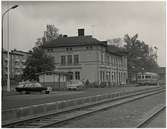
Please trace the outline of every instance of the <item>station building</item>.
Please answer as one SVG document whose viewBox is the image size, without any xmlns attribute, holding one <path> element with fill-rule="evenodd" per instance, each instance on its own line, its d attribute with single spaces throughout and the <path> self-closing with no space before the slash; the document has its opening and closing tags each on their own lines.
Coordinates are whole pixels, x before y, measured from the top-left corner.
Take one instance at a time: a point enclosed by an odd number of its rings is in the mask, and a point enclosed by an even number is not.
<svg viewBox="0 0 167 129">
<path fill-rule="evenodd" d="M 107 41 L 100 41 L 93 37 L 88 35 L 84 35 L 84 29 L 78 29 L 78 36 L 68 37 L 67 35 L 45 43 L 42 46 L 45 51 L 48 55 L 53 56 L 55 60 L 55 71 L 64 72 L 68 73 L 70 75 L 69 78 L 71 80 L 79 80 L 84 81 L 84 82 L 88 80 L 91 83 L 96 83 L 101 84 L 99 83 L 106 82 L 111 84 L 109 85 L 115 85 L 126 84 L 127 76 L 127 53 L 126 51 L 116 47 L 109 45 L 107 45 Z"/>
</svg>

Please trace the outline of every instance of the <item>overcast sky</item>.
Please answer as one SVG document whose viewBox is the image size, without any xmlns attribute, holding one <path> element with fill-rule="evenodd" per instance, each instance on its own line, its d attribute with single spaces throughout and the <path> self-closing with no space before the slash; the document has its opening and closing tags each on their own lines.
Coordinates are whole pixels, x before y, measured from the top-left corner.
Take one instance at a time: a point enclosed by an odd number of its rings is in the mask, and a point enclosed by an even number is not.
<svg viewBox="0 0 167 129">
<path fill-rule="evenodd" d="M 42 37 L 47 24 L 53 24 L 59 29 L 59 33 L 66 34 L 69 36 L 77 36 L 77 28 L 85 28 L 85 33 L 88 35 L 92 35 L 96 38 L 100 40 L 104 40 L 122 37 L 126 34 L 132 36 L 138 32 L 139 37 L 138 39 L 144 41 L 151 46 L 158 46 L 158 62 L 161 66 L 165 66 L 165 48 L 166 50 L 165 41 L 165 6 L 165 2 L 111 2 L 82 2 L 78 1 L 72 2 L 52 2 L 32 2 L 34 1 L 27 2 L 23 1 L 21 2 L 2 2 L 2 12 L 13 5 L 17 4 L 20 6 L 15 9 L 10 11 L 5 17 L 4 22 L 4 34 L 5 36 L 4 41 L 4 45 L 6 49 L 7 39 L 9 39 L 11 49 L 15 48 L 21 50 L 27 51 L 33 47 L 36 39 Z M 8 29 L 6 24 L 9 24 L 9 28 Z M 9 23 L 7 21 L 9 18 Z M 9 36 L 9 38 L 6 37 Z"/>
</svg>

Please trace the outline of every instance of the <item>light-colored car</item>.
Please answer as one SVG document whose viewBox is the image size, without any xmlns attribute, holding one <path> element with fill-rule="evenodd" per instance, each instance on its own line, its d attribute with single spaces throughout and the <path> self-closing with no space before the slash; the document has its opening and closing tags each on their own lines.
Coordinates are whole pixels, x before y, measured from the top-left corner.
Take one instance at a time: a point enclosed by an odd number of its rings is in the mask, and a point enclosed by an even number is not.
<svg viewBox="0 0 167 129">
<path fill-rule="evenodd" d="M 82 81 L 78 80 L 70 80 L 72 81 L 68 81 L 67 84 L 67 89 L 70 90 L 77 90 L 85 88 L 84 87 L 84 85 Z"/>
<path fill-rule="evenodd" d="M 18 86 L 15 88 L 17 92 L 23 93 L 21 92 L 25 93 L 24 92 L 28 94 L 31 92 L 43 92 L 47 94 L 49 94 L 52 90 L 52 88 L 50 87 L 43 87 L 40 83 L 36 82 L 33 82 L 28 81 L 24 82 L 20 82 Z"/>
</svg>

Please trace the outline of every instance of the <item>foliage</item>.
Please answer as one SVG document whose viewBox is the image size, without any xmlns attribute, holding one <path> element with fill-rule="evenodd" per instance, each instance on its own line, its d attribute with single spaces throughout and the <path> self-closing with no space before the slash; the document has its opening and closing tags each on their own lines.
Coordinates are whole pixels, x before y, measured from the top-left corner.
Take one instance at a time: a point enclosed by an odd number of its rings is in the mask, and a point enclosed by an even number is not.
<svg viewBox="0 0 167 129">
<path fill-rule="evenodd" d="M 50 41 L 58 38 L 59 37 L 58 28 L 57 28 L 53 25 L 47 25 L 46 27 L 46 31 L 44 32 L 45 34 L 43 39 L 41 39 L 45 42 L 46 41 Z M 45 39 L 44 40 L 44 38 L 45 38 Z"/>
<path fill-rule="evenodd" d="M 46 31 L 44 31 L 44 36 L 42 38 L 38 38 L 36 42 L 35 41 L 36 47 L 38 47 L 44 44 L 45 43 L 56 39 L 59 38 L 67 37 L 67 35 L 59 34 L 59 29 L 57 28 L 53 25 L 48 24 L 47 26 L 46 24 Z"/>
<path fill-rule="evenodd" d="M 44 50 L 40 47 L 34 47 L 32 53 L 31 51 L 31 56 L 29 56 L 25 63 L 26 66 L 24 70 L 23 71 L 23 76 L 22 76 L 24 80 L 38 80 L 38 76 L 37 73 L 43 72 L 50 71 L 54 70 L 54 58 L 46 54 Z"/>
<path fill-rule="evenodd" d="M 137 40 L 138 36 L 138 34 L 134 35 L 133 37 L 129 37 L 128 33 L 126 36 L 125 34 L 124 40 L 127 44 L 124 47 L 127 49 L 128 53 L 127 58 L 128 56 L 128 71 L 129 73 L 134 72 L 139 72 L 143 71 L 152 72 L 156 72 L 157 68 L 158 68 L 158 64 L 156 62 L 154 57 L 156 57 L 156 53 L 152 54 L 150 54 L 149 47 L 144 41 Z"/>
</svg>

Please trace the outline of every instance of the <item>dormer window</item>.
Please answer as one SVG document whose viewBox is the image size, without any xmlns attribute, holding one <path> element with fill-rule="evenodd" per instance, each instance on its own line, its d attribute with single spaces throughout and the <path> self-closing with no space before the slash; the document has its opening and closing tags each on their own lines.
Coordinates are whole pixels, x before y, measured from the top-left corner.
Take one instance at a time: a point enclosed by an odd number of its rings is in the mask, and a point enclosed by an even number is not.
<svg viewBox="0 0 167 129">
<path fill-rule="evenodd" d="M 66 51 L 72 51 L 72 48 L 66 48 Z"/>
<path fill-rule="evenodd" d="M 86 49 L 89 50 L 87 49 L 91 50 L 94 48 L 91 46 L 87 46 Z"/>
</svg>

